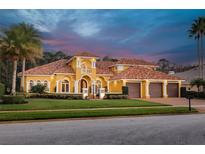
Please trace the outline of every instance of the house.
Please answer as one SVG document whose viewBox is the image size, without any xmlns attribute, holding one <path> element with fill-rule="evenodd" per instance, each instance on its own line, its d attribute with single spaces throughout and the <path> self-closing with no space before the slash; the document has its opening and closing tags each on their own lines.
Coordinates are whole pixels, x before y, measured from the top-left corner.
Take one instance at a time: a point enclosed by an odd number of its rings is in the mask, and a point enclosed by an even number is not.
<svg viewBox="0 0 205 154">
<path fill-rule="evenodd" d="M 191 69 L 183 72 L 181 72 L 174 74 L 175 76 L 185 79 L 185 82 L 182 83 L 182 87 L 183 87 L 187 88 L 185 89 L 189 91 L 190 90 L 194 91 L 198 91 L 198 88 L 195 86 L 192 87 L 190 83 L 191 81 L 195 79 L 200 78 L 199 73 L 199 67 L 195 67 Z M 205 66 L 203 70 L 203 71 L 205 75 Z"/>
<path fill-rule="evenodd" d="M 128 89 L 128 96 L 131 98 L 169 97 L 180 97 L 180 88 L 182 83 L 182 79 L 178 77 L 173 76 L 157 71 L 156 72 L 157 65 L 143 60 L 133 59 L 129 59 L 123 58 L 115 62 L 105 61 L 97 61 L 98 57 L 90 53 L 86 52 L 78 53 L 68 60 L 64 59 L 30 69 L 25 71 L 25 81 L 24 83 L 26 92 L 29 92 L 32 86 L 38 84 L 44 84 L 47 88 L 48 93 L 59 93 L 82 94 L 88 96 L 94 96 L 99 95 L 104 93 L 108 93 L 115 94 L 122 93 L 122 87 L 127 85 Z M 19 77 L 21 77 L 21 73 L 19 73 Z"/>
</svg>

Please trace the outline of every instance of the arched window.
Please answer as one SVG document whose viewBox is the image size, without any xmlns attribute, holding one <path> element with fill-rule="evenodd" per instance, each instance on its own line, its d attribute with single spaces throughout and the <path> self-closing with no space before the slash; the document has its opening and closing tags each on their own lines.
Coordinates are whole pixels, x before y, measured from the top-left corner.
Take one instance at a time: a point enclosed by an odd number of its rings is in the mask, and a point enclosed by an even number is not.
<svg viewBox="0 0 205 154">
<path fill-rule="evenodd" d="M 47 89 L 48 87 L 48 81 L 46 79 L 43 84 Z"/>
<path fill-rule="evenodd" d="M 62 92 L 69 92 L 69 82 L 67 80 L 63 80 L 62 85 L 62 90 L 61 88 Z"/>
<path fill-rule="evenodd" d="M 30 90 L 34 85 L 34 81 L 32 80 L 31 79 L 29 85 L 30 83 Z"/>
<path fill-rule="evenodd" d="M 37 80 L 37 85 L 41 84 L 41 81 L 39 80 Z"/>
</svg>

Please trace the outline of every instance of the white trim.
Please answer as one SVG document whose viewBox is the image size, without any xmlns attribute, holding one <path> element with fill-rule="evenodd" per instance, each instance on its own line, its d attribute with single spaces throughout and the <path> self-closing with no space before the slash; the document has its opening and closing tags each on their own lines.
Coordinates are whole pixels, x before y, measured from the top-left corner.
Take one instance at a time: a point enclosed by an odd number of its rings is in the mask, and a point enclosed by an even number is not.
<svg viewBox="0 0 205 154">
<path fill-rule="evenodd" d="M 148 98 L 150 97 L 149 86 L 150 86 L 150 82 L 147 80 L 146 79 L 145 86 L 145 97 Z"/>
<path fill-rule="evenodd" d="M 80 93 L 78 91 L 79 84 L 79 80 L 75 80 L 74 83 L 74 93 L 76 94 Z"/>
<path fill-rule="evenodd" d="M 56 93 L 59 93 L 59 80 L 57 80 L 56 83 Z"/>
<path fill-rule="evenodd" d="M 110 90 L 109 85 L 110 81 L 108 79 L 107 84 L 107 91 L 109 94 Z"/>
<path fill-rule="evenodd" d="M 167 89 L 168 83 L 166 80 L 163 82 L 163 97 L 166 98 L 168 97 Z"/>
</svg>

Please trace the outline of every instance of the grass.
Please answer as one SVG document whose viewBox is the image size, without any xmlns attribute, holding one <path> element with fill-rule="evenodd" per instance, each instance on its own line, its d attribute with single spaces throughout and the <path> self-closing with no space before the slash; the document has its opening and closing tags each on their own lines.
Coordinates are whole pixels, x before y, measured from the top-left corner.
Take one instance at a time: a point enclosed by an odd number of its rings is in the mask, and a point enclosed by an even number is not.
<svg viewBox="0 0 205 154">
<path fill-rule="evenodd" d="M 190 113 L 187 107 L 161 107 L 159 108 L 153 107 L 151 108 L 139 108 L 119 109 L 108 109 L 88 110 L 84 110 L 64 111 L 45 111 L 19 112 L 1 112 L 0 115 L 0 121 L 5 121 L 24 120 L 29 120 L 48 119 L 54 119 L 71 118 L 90 117 L 97 117 L 116 116 L 126 116 L 141 115 L 160 114 L 167 114 Z M 192 109 L 192 112 L 198 112 L 194 109 Z"/>
<path fill-rule="evenodd" d="M 124 99 L 118 100 L 69 100 L 51 99 L 26 99 L 30 102 L 27 104 L 9 104 L 5 105 L 0 104 L 0 111 L 4 111 L 31 110 L 47 110 L 66 109 L 77 109 L 96 108 L 103 108 L 122 107 L 143 107 L 162 106 L 168 106 L 163 104 L 140 100 L 122 100 Z"/>
</svg>

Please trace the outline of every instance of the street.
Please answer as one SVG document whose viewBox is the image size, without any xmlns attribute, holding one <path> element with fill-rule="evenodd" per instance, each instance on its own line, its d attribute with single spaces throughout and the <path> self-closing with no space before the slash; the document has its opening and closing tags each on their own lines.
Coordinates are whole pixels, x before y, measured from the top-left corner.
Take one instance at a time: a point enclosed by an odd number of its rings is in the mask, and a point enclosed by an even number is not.
<svg viewBox="0 0 205 154">
<path fill-rule="evenodd" d="M 22 145 L 27 144 L 37 145 L 42 144 L 47 144 L 51 145 L 56 144 L 67 144 L 65 145 L 74 144 L 116 144 L 132 144 L 130 145 L 140 144 L 205 144 L 205 114 L 194 114 L 190 115 L 182 115 L 152 116 L 130 117 L 124 117 L 99 119 L 81 120 L 61 120 L 57 121 L 37 122 L 15 123 L 0 123 L 0 144 L 18 144 Z"/>
</svg>

